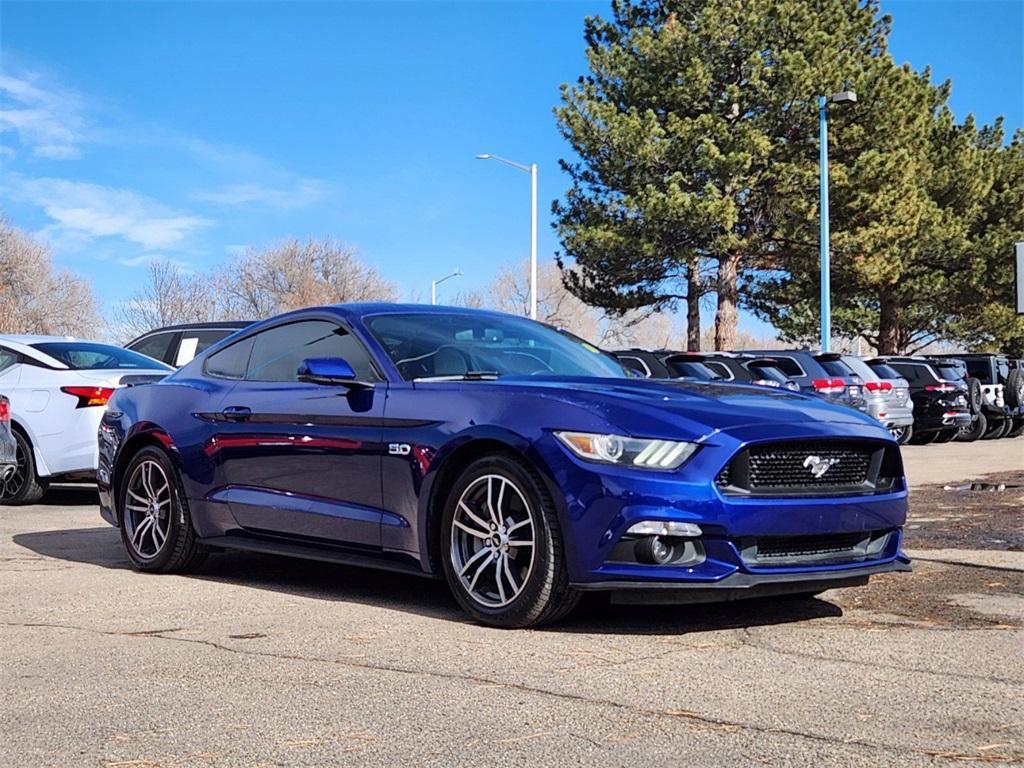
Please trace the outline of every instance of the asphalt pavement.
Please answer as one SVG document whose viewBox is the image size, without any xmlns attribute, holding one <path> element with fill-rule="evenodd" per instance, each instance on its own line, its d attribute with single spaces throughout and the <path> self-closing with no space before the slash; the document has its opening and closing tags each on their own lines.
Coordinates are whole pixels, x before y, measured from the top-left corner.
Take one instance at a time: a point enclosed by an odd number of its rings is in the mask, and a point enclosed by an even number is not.
<svg viewBox="0 0 1024 768">
<path fill-rule="evenodd" d="M 1012 557 L 1010 566 L 982 567 L 922 559 L 912 574 L 886 574 L 865 588 L 831 591 L 816 599 L 735 602 L 720 606 L 624 607 L 593 600 L 555 628 L 505 632 L 468 623 L 441 584 L 405 576 L 247 554 L 215 555 L 196 576 L 148 576 L 129 571 L 116 530 L 101 522 L 92 491 L 68 487 L 52 492 L 41 506 L 0 509 L 0 766 L 98 766 L 109 768 L 192 766 L 726 766 L 921 766 L 1024 762 L 1024 573 L 1013 567 L 1012 549 L 976 534 L 928 538 L 940 523 L 927 509 L 912 510 L 916 546 L 927 552 L 934 543 L 970 559 L 971 548 Z M 914 485 L 1011 476 L 1024 468 L 1024 440 L 912 447 L 905 454 Z M 1009 487 L 978 506 L 1018 517 L 1024 492 Z"/>
</svg>

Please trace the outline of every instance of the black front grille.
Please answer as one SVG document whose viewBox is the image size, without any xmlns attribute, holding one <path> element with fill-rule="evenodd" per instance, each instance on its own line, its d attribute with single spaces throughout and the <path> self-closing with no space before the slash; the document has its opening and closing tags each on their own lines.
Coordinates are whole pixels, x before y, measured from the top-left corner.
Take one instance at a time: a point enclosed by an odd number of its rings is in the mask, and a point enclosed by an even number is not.
<svg viewBox="0 0 1024 768">
<path fill-rule="evenodd" d="M 824 555 L 848 553 L 855 549 L 865 536 L 861 533 L 844 534 L 810 537 L 765 537 L 757 540 L 757 560 L 763 560 L 803 558 Z"/>
<path fill-rule="evenodd" d="M 752 447 L 749 451 L 750 474 L 749 479 L 751 489 L 852 485 L 864 483 L 867 478 L 873 452 L 872 446 L 862 445 L 849 446 L 824 442 L 801 442 L 792 444 L 778 444 Z M 823 467 L 824 471 L 818 476 L 818 467 Z"/>
<path fill-rule="evenodd" d="M 724 493 L 738 495 L 835 495 L 847 493 L 867 493 L 890 490 L 900 472 L 899 449 L 881 442 L 849 440 L 804 440 L 753 445 L 737 454 L 715 480 Z"/>
<path fill-rule="evenodd" d="M 867 531 L 809 536 L 768 537 L 743 539 L 738 542 L 742 559 L 748 564 L 760 567 L 772 567 L 859 562 L 876 559 L 886 556 L 891 548 L 891 537 L 894 533 L 890 530 Z"/>
</svg>

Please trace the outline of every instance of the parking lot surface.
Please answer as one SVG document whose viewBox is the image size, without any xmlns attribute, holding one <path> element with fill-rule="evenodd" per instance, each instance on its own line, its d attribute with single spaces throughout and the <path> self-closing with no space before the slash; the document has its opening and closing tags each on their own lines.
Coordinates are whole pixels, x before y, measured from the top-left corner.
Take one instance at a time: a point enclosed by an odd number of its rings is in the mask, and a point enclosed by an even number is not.
<svg viewBox="0 0 1024 768">
<path fill-rule="evenodd" d="M 555 628 L 507 632 L 469 624 L 440 583 L 397 575 L 247 554 L 215 555 L 196 576 L 147 576 L 130 571 L 116 531 L 99 520 L 94 492 L 72 487 L 55 490 L 38 507 L 0 508 L 0 717 L 0 765 L 135 768 L 182 766 L 569 765 L 834 766 L 1001 764 L 1024 763 L 1024 568 L 1021 564 L 1024 440 L 911 447 L 904 454 L 914 490 L 906 543 L 920 557 L 912 574 L 888 574 L 864 588 L 828 592 L 816 599 L 737 602 L 719 606 L 619 607 L 595 598 Z M 983 479 L 1008 486 L 1002 491 L 946 491 L 942 484 Z"/>
</svg>

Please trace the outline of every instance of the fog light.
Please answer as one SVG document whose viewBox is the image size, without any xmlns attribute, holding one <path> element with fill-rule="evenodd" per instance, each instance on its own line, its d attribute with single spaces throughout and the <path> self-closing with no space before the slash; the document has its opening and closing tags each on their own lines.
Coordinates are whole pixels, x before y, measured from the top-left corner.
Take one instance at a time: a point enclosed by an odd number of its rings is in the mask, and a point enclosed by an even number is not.
<svg viewBox="0 0 1024 768">
<path fill-rule="evenodd" d="M 638 562 L 646 564 L 663 565 L 671 561 L 674 554 L 674 547 L 655 536 L 649 536 L 637 541 L 635 548 L 635 556 Z"/>
<path fill-rule="evenodd" d="M 702 535 L 702 530 L 699 525 L 687 522 L 665 521 L 643 521 L 633 525 L 627 530 L 626 535 L 639 536 L 668 536 L 686 538 L 698 537 Z"/>
</svg>

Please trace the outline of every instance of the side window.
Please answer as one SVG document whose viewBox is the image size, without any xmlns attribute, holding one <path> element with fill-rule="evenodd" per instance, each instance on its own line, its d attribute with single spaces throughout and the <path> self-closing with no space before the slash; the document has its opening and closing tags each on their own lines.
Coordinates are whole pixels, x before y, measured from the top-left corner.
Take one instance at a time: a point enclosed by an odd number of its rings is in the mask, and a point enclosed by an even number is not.
<svg viewBox="0 0 1024 768">
<path fill-rule="evenodd" d="M 184 331 L 181 338 L 173 365 L 182 366 L 190 362 L 198 354 L 232 333 L 232 330 L 205 330 L 201 331 Z"/>
<path fill-rule="evenodd" d="M 205 369 L 208 374 L 224 378 L 244 380 L 250 356 L 254 345 L 254 338 L 250 337 L 229 346 L 210 356 L 205 363 Z"/>
<path fill-rule="evenodd" d="M 246 375 L 246 380 L 287 382 L 297 380 L 297 370 L 305 358 L 327 357 L 344 358 L 360 380 L 372 381 L 378 378 L 368 355 L 360 342 L 344 329 L 329 321 L 311 320 L 297 322 L 273 328 L 256 335 Z"/>
<path fill-rule="evenodd" d="M 783 372 L 787 377 L 799 377 L 806 376 L 806 374 L 797 362 L 791 358 L 783 356 L 775 357 L 775 366 Z"/>
<path fill-rule="evenodd" d="M 617 358 L 622 366 L 639 374 L 645 378 L 649 378 L 651 374 L 644 362 L 638 358 L 630 356 L 622 356 Z"/>
<path fill-rule="evenodd" d="M 705 365 L 711 369 L 724 380 L 732 380 L 734 377 L 732 371 L 723 363 L 715 361 L 705 361 Z"/>
<path fill-rule="evenodd" d="M 5 348 L 0 347 L 0 374 L 12 367 L 17 363 L 19 358 L 18 354 Z"/>
<path fill-rule="evenodd" d="M 173 331 L 164 333 L 158 333 L 144 338 L 128 348 L 135 352 L 142 354 L 161 361 L 167 362 L 168 351 L 176 335 Z"/>
</svg>

